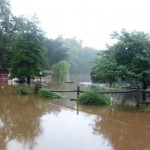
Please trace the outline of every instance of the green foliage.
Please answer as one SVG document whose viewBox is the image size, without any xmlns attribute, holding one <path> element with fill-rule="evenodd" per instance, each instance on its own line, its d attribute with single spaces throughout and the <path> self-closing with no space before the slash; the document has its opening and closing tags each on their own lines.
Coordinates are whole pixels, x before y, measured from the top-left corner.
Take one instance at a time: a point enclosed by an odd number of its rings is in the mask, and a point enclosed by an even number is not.
<svg viewBox="0 0 150 150">
<path fill-rule="evenodd" d="M 45 67 L 46 62 L 44 56 L 44 50 L 42 44 L 42 36 L 37 33 L 32 33 L 23 33 L 19 34 L 14 37 L 14 41 L 12 51 L 13 57 L 11 61 L 11 75 L 14 77 L 18 77 L 18 78 L 22 76 L 29 77 L 34 76 L 41 70 Z"/>
<path fill-rule="evenodd" d="M 16 90 L 16 94 L 19 95 L 26 95 L 31 94 L 30 89 L 28 85 L 25 84 L 21 86 Z"/>
<path fill-rule="evenodd" d="M 12 32 L 11 25 L 12 27 L 11 22 L 12 17 L 10 9 L 10 5 L 8 1 L 9 0 L 0 0 L 0 72 L 7 73 L 8 73 L 10 60 L 10 56 L 11 56 L 10 52 L 11 38 Z"/>
<path fill-rule="evenodd" d="M 0 42 L 1 40 L 0 49 L 0 61 L 1 59 L 0 64 L 0 72 L 7 73 L 8 73 L 10 60 L 11 56 L 10 49 L 9 50 L 10 44 L 10 38 L 9 40 L 8 36 L 6 36 L 0 29 Z"/>
<path fill-rule="evenodd" d="M 69 48 L 69 52 L 68 50 L 69 55 L 68 59 L 70 66 L 70 73 L 73 74 L 89 74 L 90 72 L 90 70 L 93 66 L 92 62 L 93 62 L 96 56 L 97 51 L 95 49 L 88 47 L 82 47 L 82 41 L 80 40 L 78 40 L 75 38 L 71 39 L 65 39 L 63 43 L 63 46 Z"/>
<path fill-rule="evenodd" d="M 50 39 L 46 39 L 46 45 L 47 51 L 48 63 L 50 66 L 50 67 L 55 64 L 59 62 L 60 61 L 69 59 L 68 58 L 68 48 L 67 48 L 62 45 L 63 43 L 63 39 L 60 37 L 58 37 L 58 38 L 54 40 Z"/>
<path fill-rule="evenodd" d="M 101 54 L 101 57 L 100 58 L 95 60 L 95 65 L 91 70 L 91 78 L 93 82 L 97 82 L 104 83 L 108 82 L 111 83 L 117 81 L 118 75 L 117 63 L 116 62 L 112 57 L 104 56 L 106 55 Z"/>
<path fill-rule="evenodd" d="M 67 76 L 69 73 L 69 65 L 67 61 L 61 61 L 57 63 L 58 64 L 53 65 L 52 70 L 53 74 L 52 75 L 52 79 L 55 81 L 67 81 Z"/>
<path fill-rule="evenodd" d="M 33 86 L 34 90 L 34 94 L 37 94 L 40 88 L 42 88 L 41 82 L 39 81 L 35 82 L 34 82 Z"/>
<path fill-rule="evenodd" d="M 107 97 L 103 94 L 99 94 L 94 91 L 88 91 L 80 95 L 78 101 L 80 104 L 91 105 L 109 105 L 110 103 L 110 101 L 108 97 Z"/>
<path fill-rule="evenodd" d="M 95 66 L 92 68 L 91 73 L 92 79 L 96 81 L 103 80 L 104 80 L 103 77 L 105 77 L 105 82 L 110 82 L 109 80 L 115 81 L 116 79 L 120 78 L 129 82 L 134 81 L 143 83 L 143 89 L 145 89 L 150 83 L 150 35 L 143 32 L 137 32 L 135 31 L 130 33 L 124 30 L 122 30 L 121 34 L 119 34 L 115 32 L 112 34 L 112 38 L 114 38 L 118 40 L 118 42 L 111 46 L 108 46 L 108 50 L 104 51 L 99 57 L 99 60 L 95 62 Z"/>
<path fill-rule="evenodd" d="M 33 87 L 35 88 L 36 87 L 40 89 L 41 88 L 42 88 L 41 82 L 39 81 L 37 81 L 33 83 Z"/>
<path fill-rule="evenodd" d="M 12 17 L 10 5 L 8 0 L 0 0 L 0 29 L 2 29 L 3 33 L 7 35 L 8 36 L 10 35 L 11 29 L 10 31 L 11 27 L 11 19 Z"/>
<path fill-rule="evenodd" d="M 49 91 L 49 90 L 45 88 L 41 88 L 39 91 L 39 95 L 45 98 L 52 99 L 58 99 L 63 97 L 58 93 Z"/>
</svg>

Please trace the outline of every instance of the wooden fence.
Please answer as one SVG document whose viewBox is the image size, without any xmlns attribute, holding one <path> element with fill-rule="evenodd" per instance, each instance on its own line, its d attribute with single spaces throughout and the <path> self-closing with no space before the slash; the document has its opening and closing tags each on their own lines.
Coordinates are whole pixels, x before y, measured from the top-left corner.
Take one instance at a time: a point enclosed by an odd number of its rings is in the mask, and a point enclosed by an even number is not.
<svg viewBox="0 0 150 150">
<path fill-rule="evenodd" d="M 138 110 L 141 103 L 142 104 L 150 104 L 150 101 L 140 101 L 140 93 L 150 93 L 150 91 L 146 90 L 145 91 L 141 90 L 140 90 L 139 86 L 137 89 L 131 90 L 125 90 L 111 91 L 106 91 L 96 92 L 99 94 L 110 94 L 117 93 L 115 94 L 120 93 L 131 93 L 136 92 L 137 93 L 136 104 L 135 104 Z M 79 94 L 85 92 L 85 91 L 80 90 L 80 85 L 79 87 L 78 85 L 76 90 L 55 90 L 49 89 L 49 91 L 54 92 L 73 92 L 77 93 L 77 99 L 79 96 Z"/>
</svg>

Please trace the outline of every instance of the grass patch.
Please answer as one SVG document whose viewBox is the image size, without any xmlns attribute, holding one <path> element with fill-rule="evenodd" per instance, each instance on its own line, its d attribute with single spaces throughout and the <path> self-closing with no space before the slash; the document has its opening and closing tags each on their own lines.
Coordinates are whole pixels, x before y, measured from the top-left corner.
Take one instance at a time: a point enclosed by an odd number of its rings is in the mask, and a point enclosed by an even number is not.
<svg viewBox="0 0 150 150">
<path fill-rule="evenodd" d="M 89 105 L 103 105 L 103 106 L 111 104 L 110 103 L 110 98 L 109 98 L 103 94 L 99 94 L 94 91 L 88 91 L 80 95 L 78 101 L 80 104 Z"/>
<path fill-rule="evenodd" d="M 61 97 L 63 96 L 58 93 L 49 91 L 49 90 L 45 88 L 41 88 L 39 91 L 39 95 L 45 98 L 52 99 L 56 99 L 63 98 Z"/>
</svg>

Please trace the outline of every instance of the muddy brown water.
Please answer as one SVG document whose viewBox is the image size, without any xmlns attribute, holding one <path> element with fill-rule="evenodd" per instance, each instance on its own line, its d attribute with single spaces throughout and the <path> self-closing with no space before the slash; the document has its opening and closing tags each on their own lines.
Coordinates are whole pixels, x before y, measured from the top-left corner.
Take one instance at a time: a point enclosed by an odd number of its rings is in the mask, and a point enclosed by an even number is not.
<svg viewBox="0 0 150 150">
<path fill-rule="evenodd" d="M 78 106 L 77 108 L 76 102 L 68 102 L 70 101 L 65 99 L 53 102 L 42 98 L 38 96 L 18 96 L 14 95 L 15 90 L 17 87 L 13 85 L 2 85 L 0 88 L 0 150 L 68 150 L 150 150 L 150 112 L 140 112 L 135 109 L 115 109 L 111 107 L 104 108 L 91 106 Z"/>
</svg>

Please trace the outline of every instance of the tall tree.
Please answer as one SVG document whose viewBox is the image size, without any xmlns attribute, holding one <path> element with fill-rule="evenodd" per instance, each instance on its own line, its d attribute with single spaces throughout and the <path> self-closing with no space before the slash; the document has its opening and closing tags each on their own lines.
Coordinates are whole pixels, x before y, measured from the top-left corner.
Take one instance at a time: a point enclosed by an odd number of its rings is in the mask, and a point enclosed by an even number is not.
<svg viewBox="0 0 150 150">
<path fill-rule="evenodd" d="M 11 40 L 10 39 L 7 35 L 2 32 L 2 30 L 0 30 L 0 72 L 4 73 L 8 73 L 9 69 L 9 66 L 11 57 L 10 48 L 10 44 Z"/>
<path fill-rule="evenodd" d="M 12 51 L 13 56 L 11 62 L 11 75 L 14 77 L 18 77 L 18 78 L 22 77 L 26 77 L 27 79 L 27 83 L 31 84 L 30 83 L 30 80 L 32 76 L 38 75 L 39 72 L 44 69 L 44 68 L 46 64 L 45 55 L 45 51 L 43 45 L 43 40 L 44 38 L 42 34 L 42 31 L 39 30 L 37 26 L 34 22 L 29 21 L 24 23 L 26 27 L 25 30 L 21 32 L 16 34 L 14 37 Z"/>
<path fill-rule="evenodd" d="M 67 76 L 69 73 L 69 65 L 67 61 L 64 60 L 59 62 L 58 63 L 53 65 L 52 70 L 53 72 L 52 79 L 56 81 L 67 81 Z"/>
<path fill-rule="evenodd" d="M 11 22 L 10 23 L 12 15 L 11 13 L 10 6 L 10 5 L 8 0 L 0 0 L 0 20 L 1 30 L 4 32 L 2 33 L 9 34 L 10 30 Z"/>
<path fill-rule="evenodd" d="M 1 59 L 0 64 L 0 72 L 7 73 L 9 69 L 9 63 L 11 56 L 10 52 L 11 42 L 11 29 L 12 25 L 11 22 L 12 16 L 10 8 L 10 5 L 8 1 L 6 0 L 0 0 L 0 61 Z"/>
</svg>

